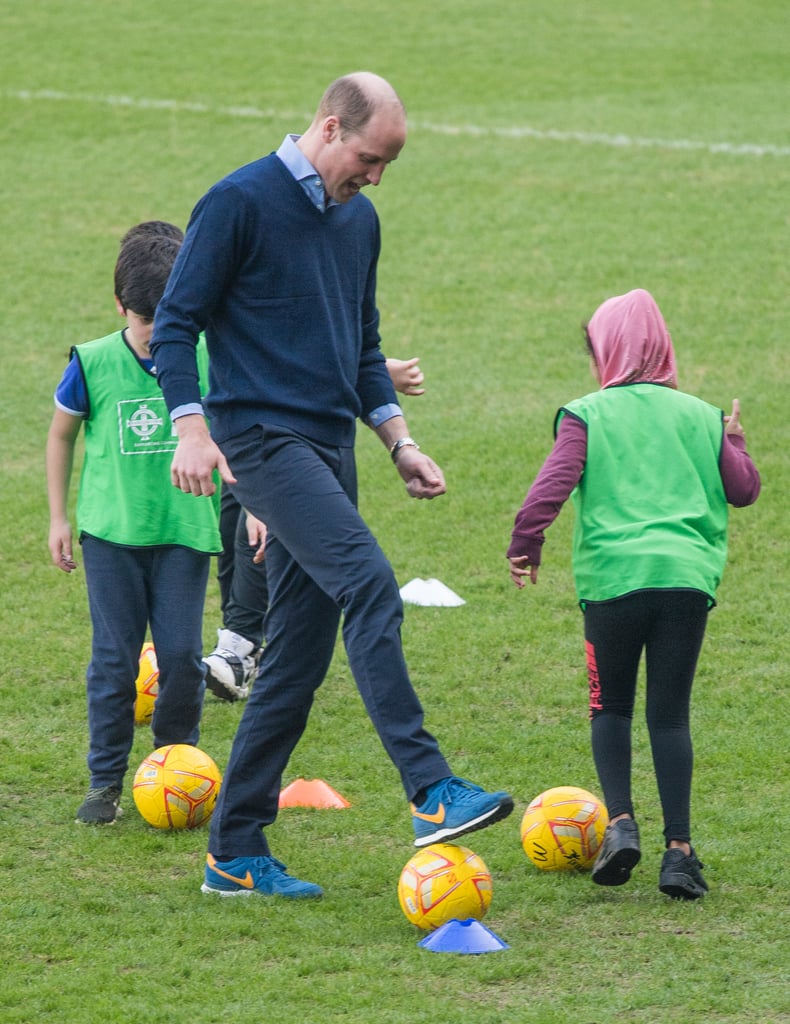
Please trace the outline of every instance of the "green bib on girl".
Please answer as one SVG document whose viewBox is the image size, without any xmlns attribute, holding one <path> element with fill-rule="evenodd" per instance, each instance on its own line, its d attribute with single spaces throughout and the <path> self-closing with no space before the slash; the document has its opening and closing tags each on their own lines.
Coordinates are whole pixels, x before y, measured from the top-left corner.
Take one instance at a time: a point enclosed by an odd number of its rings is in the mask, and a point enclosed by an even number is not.
<svg viewBox="0 0 790 1024">
<path fill-rule="evenodd" d="M 587 452 L 585 470 L 572 495 L 576 511 L 573 546 L 573 569 L 579 601 L 606 601 L 640 589 L 690 588 L 706 593 L 712 602 L 726 563 L 728 508 L 719 470 L 719 455 L 723 437 L 723 412 L 697 398 L 661 385 L 639 383 L 605 388 L 569 403 L 558 412 L 556 426 L 567 413 L 587 424 Z"/>
</svg>

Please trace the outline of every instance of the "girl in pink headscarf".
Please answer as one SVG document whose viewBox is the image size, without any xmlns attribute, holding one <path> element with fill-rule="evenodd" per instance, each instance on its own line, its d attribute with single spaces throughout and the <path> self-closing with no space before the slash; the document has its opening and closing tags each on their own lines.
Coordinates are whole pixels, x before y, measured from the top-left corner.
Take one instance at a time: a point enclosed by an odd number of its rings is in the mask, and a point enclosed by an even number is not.
<svg viewBox="0 0 790 1024">
<path fill-rule="evenodd" d="M 586 332 L 601 388 L 642 382 L 677 388 L 677 376 L 674 352 L 670 336 L 660 310 L 650 293 L 640 288 L 626 294 L 610 298 L 598 308 L 586 328 Z"/>
<path fill-rule="evenodd" d="M 697 398 L 677 390 L 677 373 L 671 337 L 656 302 L 647 291 L 637 289 L 603 302 L 584 329 L 593 370 L 601 389 L 560 408 L 555 423 L 555 444 L 517 514 L 508 551 L 510 576 L 520 589 L 528 578 L 536 584 L 545 532 L 570 496 L 576 508 L 573 556 L 574 583 L 584 617 L 593 757 L 610 819 L 592 874 L 594 883 L 610 886 L 625 884 L 642 854 L 631 794 L 631 728 L 639 663 L 644 650 L 647 670 L 646 717 L 663 816 L 666 849 L 659 873 L 659 890 L 675 898 L 697 899 L 709 889 L 691 842 L 690 802 L 693 756 L 689 724 L 690 693 L 707 620 L 726 561 L 728 503 L 738 507 L 754 503 L 760 491 L 759 475 L 746 451 L 737 398 L 729 415 Z"/>
</svg>

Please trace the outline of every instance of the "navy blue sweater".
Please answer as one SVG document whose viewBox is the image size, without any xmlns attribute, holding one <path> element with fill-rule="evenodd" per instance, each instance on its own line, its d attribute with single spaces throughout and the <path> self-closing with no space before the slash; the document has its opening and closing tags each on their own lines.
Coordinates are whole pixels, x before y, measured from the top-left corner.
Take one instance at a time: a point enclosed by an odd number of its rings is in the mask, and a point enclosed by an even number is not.
<svg viewBox="0 0 790 1024">
<path fill-rule="evenodd" d="M 322 442 L 342 447 L 353 445 L 356 418 L 397 399 L 380 349 L 375 291 L 380 238 L 378 217 L 372 204 L 362 194 L 321 214 L 276 154 L 271 154 L 232 173 L 212 187 L 194 208 L 183 244 L 156 314 L 151 349 L 168 409 L 201 401 L 194 352 L 200 332 L 205 332 L 210 362 L 209 391 L 203 404 L 215 439 L 221 441 L 259 423 L 283 426 Z"/>
</svg>

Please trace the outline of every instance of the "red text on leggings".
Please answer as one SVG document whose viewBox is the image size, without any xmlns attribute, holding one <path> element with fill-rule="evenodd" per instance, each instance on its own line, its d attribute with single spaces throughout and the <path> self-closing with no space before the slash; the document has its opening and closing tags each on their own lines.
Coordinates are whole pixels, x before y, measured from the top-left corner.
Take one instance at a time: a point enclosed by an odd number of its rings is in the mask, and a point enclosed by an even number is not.
<svg viewBox="0 0 790 1024">
<path fill-rule="evenodd" d="M 594 646 L 590 641 L 585 640 L 585 648 L 589 687 L 589 709 L 590 717 L 593 717 L 594 712 L 602 709 L 600 684 Z"/>
</svg>

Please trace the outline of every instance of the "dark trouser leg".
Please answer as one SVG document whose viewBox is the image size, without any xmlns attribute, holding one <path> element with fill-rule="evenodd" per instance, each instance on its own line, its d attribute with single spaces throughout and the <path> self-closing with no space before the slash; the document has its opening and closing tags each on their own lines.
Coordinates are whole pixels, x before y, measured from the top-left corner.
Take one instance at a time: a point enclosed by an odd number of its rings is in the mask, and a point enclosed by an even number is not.
<svg viewBox="0 0 790 1024">
<path fill-rule="evenodd" d="M 151 632 L 159 667 L 159 693 L 155 704 L 152 726 L 155 747 L 176 743 L 197 745 L 205 688 L 202 658 L 202 631 L 206 589 L 210 567 L 210 556 L 186 547 L 166 546 L 151 549 L 150 584 L 150 614 Z"/>
<path fill-rule="evenodd" d="M 91 787 L 98 788 L 110 785 L 121 785 L 128 766 L 128 758 L 134 738 L 134 704 L 136 696 L 135 682 L 148 619 L 148 594 L 145 563 L 139 551 L 110 544 L 84 534 L 81 541 L 92 626 L 92 656 L 87 672 L 87 692 L 89 739 L 88 765 Z"/>
<path fill-rule="evenodd" d="M 235 538 L 241 508 L 229 485 L 222 483 L 221 494 L 219 525 L 221 537 L 222 550 L 217 557 L 217 576 L 220 592 L 220 605 L 223 612 L 227 603 L 233 578 L 235 565 Z"/>
<path fill-rule="evenodd" d="M 255 563 L 253 559 L 257 549 L 249 544 L 246 526 L 246 513 L 240 508 L 234 538 L 234 566 L 231 583 L 223 609 L 223 626 L 250 641 L 256 649 L 263 644 L 263 623 L 268 604 L 267 568 L 266 561 Z"/>
<path fill-rule="evenodd" d="M 424 728 L 422 708 L 411 685 L 400 645 L 402 606 L 392 569 L 355 508 L 356 488 L 353 450 L 325 448 L 284 433 L 252 431 L 222 446 L 238 482 L 234 490 L 245 506 L 268 526 L 271 536 L 267 550 L 270 602 L 265 627 L 266 642 L 260 674 L 242 717 L 211 829 L 209 850 L 220 859 L 268 852 L 260 829 L 275 818 L 282 772 L 304 728 L 315 691 L 323 680 L 333 653 L 341 610 L 345 614 L 344 637 L 351 667 L 367 709 L 385 747 L 399 771 L 407 797 L 451 772 L 434 739 Z"/>
</svg>

